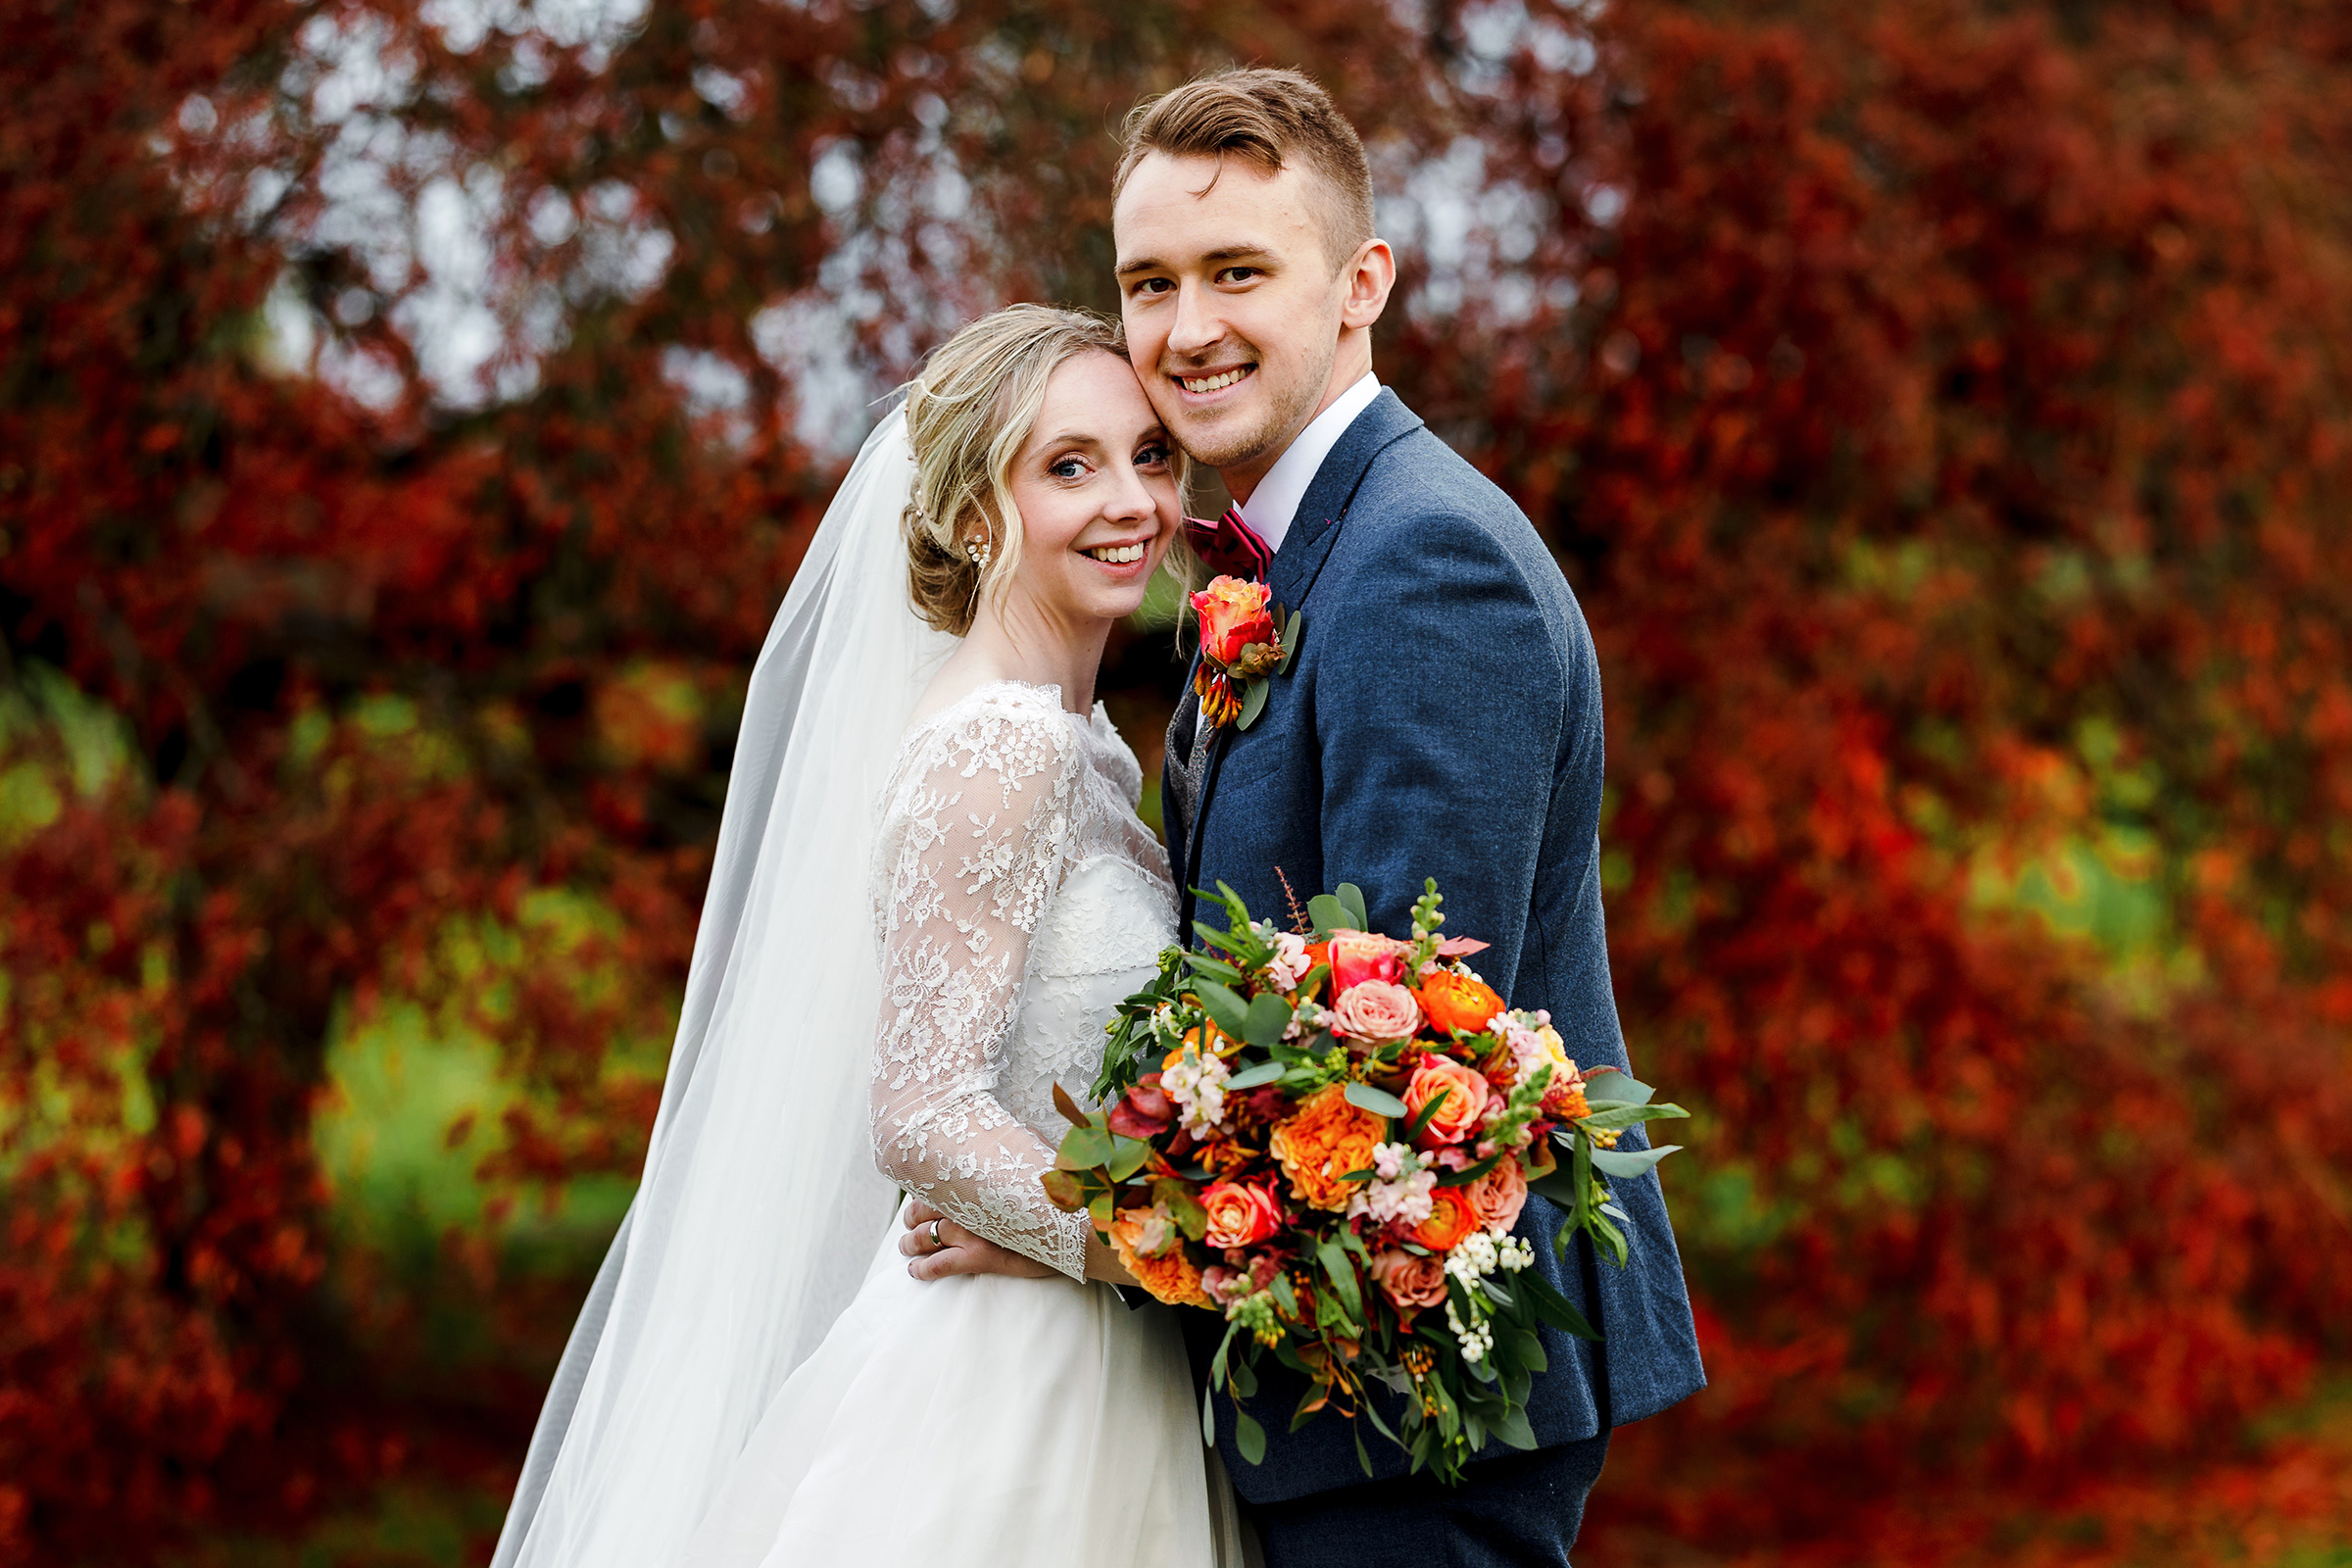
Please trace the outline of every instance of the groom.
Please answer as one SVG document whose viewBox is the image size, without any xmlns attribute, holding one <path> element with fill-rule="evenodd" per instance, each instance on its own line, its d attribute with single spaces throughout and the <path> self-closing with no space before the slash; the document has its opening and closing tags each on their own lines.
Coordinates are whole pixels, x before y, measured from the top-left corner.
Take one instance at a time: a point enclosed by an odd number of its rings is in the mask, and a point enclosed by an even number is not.
<svg viewBox="0 0 2352 1568">
<path fill-rule="evenodd" d="M 1602 786 L 1601 702 L 1594 649 L 1572 593 L 1535 529 L 1507 497 L 1433 435 L 1373 374 L 1370 338 L 1396 278 L 1391 249 L 1374 234 L 1370 177 L 1357 136 L 1316 84 L 1295 72 L 1249 70 L 1202 77 L 1147 104 L 1129 120 L 1112 211 L 1118 283 L 1132 361 L 1157 413 L 1190 455 L 1217 469 L 1238 507 L 1196 543 L 1215 570 L 1264 576 L 1278 604 L 1304 616 L 1297 657 L 1248 732 L 1204 726 L 1190 695 L 1171 722 L 1162 787 L 1169 847 L 1180 890 L 1229 883 L 1257 914 L 1279 919 L 1287 904 L 1277 869 L 1301 896 L 1350 880 L 1364 890 L 1373 930 L 1403 931 L 1425 876 L 1439 878 L 1449 931 L 1494 944 L 1475 960 L 1484 978 L 1521 1008 L 1548 1008 L 1576 1062 L 1629 1067 L 1608 981 L 1596 828 Z M 1563 1264 L 1551 1247 L 1561 1212 L 1531 1199 L 1519 1224 L 1551 1281 L 1604 1335 L 1602 1347 L 1544 1330 L 1548 1366 L 1529 1397 L 1535 1451 L 1490 1446 L 1457 1489 L 1408 1475 L 1401 1455 L 1371 1443 L 1379 1480 L 1365 1481 L 1346 1422 L 1329 1416 L 1286 1433 L 1302 1383 L 1267 1375 L 1250 1404 L 1270 1435 L 1262 1465 L 1241 1459 L 1228 1396 L 1217 1394 L 1220 1449 L 1272 1568 L 1565 1564 L 1613 1426 L 1656 1413 L 1704 1383 L 1674 1240 L 1655 1172 L 1610 1185 L 1631 1219 L 1629 1267 L 1598 1260 L 1581 1234 Z M 935 1255 L 926 1274 L 992 1268 L 982 1244 Z M 1212 1318 L 1186 1312 L 1198 1375 L 1216 1337 Z"/>
</svg>

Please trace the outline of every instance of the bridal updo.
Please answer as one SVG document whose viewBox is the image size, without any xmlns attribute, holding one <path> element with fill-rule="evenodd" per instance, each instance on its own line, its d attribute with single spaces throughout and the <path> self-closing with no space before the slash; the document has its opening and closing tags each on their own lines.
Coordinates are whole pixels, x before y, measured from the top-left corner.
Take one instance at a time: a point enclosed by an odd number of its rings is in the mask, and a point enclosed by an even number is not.
<svg viewBox="0 0 2352 1568">
<path fill-rule="evenodd" d="M 961 637 L 971 626 L 981 590 L 997 591 L 1018 567 L 1022 532 L 1007 482 L 1011 466 L 1033 431 L 1052 375 L 1061 365 L 1086 352 L 1127 355 L 1120 326 L 1092 313 L 1023 303 L 966 324 L 935 351 L 909 387 L 905 409 L 916 471 L 912 496 L 905 514 L 910 596 L 915 609 L 932 626 Z"/>
</svg>

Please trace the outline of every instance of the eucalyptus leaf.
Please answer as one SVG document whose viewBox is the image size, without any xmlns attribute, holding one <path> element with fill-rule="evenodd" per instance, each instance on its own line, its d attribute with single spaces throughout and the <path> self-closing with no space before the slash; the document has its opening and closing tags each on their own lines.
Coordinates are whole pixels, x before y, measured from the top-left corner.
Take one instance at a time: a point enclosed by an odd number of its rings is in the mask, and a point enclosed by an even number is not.
<svg viewBox="0 0 2352 1568">
<path fill-rule="evenodd" d="M 1278 995 L 1267 993 L 1256 997 L 1250 1002 L 1240 1036 L 1248 1045 L 1262 1049 L 1270 1047 L 1280 1039 L 1292 1020 L 1293 1012 L 1291 1005 Z"/>
<path fill-rule="evenodd" d="M 1588 1077 L 1587 1084 L 1589 1102 L 1594 1104 L 1637 1105 L 1649 1103 L 1654 1095 L 1654 1089 L 1620 1071 Z"/>
<path fill-rule="evenodd" d="M 1285 623 L 1280 639 L 1283 651 L 1283 656 L 1275 673 L 1279 675 L 1287 673 L 1298 653 L 1303 625 L 1302 612 L 1293 611 Z"/>
<path fill-rule="evenodd" d="M 1333 930 L 1349 926 L 1353 915 L 1340 900 L 1328 894 L 1319 894 L 1308 900 L 1308 914 L 1318 933 L 1327 934 Z"/>
<path fill-rule="evenodd" d="M 1408 1113 L 1405 1103 L 1395 1096 L 1370 1084 L 1351 1082 L 1345 1087 L 1344 1096 L 1347 1101 L 1359 1108 L 1392 1118 L 1403 1117 Z"/>
<path fill-rule="evenodd" d="M 1056 1160 L 1056 1165 L 1065 1170 L 1086 1170 L 1104 1165 L 1111 1156 L 1113 1136 L 1105 1128 L 1089 1125 L 1073 1128 L 1062 1140 Z"/>
<path fill-rule="evenodd" d="M 1150 1142 L 1113 1135 L 1111 1152 L 1104 1162 L 1108 1176 L 1114 1182 L 1125 1182 L 1147 1163 L 1152 1152 Z"/>
<path fill-rule="evenodd" d="M 1250 1006 L 1237 993 L 1213 981 L 1200 980 L 1193 987 L 1203 1008 L 1220 1031 L 1233 1038 L 1244 1038 Z"/>
<path fill-rule="evenodd" d="M 1361 890 L 1354 883 L 1343 882 L 1334 890 L 1339 901 L 1349 912 L 1354 929 L 1369 931 L 1370 927 L 1365 899 Z"/>
<path fill-rule="evenodd" d="M 1250 681 L 1246 686 L 1240 712 L 1235 722 L 1237 731 L 1246 731 L 1253 725 L 1265 709 L 1271 690 L 1270 681 L 1262 677 Z"/>
<path fill-rule="evenodd" d="M 1257 1088 L 1275 1081 L 1281 1077 L 1286 1069 L 1280 1061 L 1264 1061 L 1244 1069 L 1228 1078 L 1223 1087 L 1230 1094 Z"/>
<path fill-rule="evenodd" d="M 1642 1151 L 1594 1150 L 1592 1158 L 1593 1167 L 1607 1176 L 1625 1178 L 1637 1177 L 1647 1171 L 1667 1155 L 1681 1149 L 1680 1145 L 1665 1145 Z"/>
<path fill-rule="evenodd" d="M 1579 1122 L 1580 1126 L 1589 1131 L 1621 1129 L 1655 1120 L 1687 1118 L 1690 1113 L 1678 1104 L 1625 1105 L 1598 1111 Z"/>
</svg>

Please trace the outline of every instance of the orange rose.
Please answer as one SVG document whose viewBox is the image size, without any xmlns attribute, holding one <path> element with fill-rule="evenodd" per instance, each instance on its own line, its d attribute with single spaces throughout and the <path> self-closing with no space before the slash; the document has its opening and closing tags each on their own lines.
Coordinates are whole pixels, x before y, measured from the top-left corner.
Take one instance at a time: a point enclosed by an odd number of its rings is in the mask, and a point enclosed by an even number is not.
<svg viewBox="0 0 2352 1568">
<path fill-rule="evenodd" d="M 1209 1248 L 1221 1250 L 1248 1246 L 1274 1234 L 1282 1219 L 1279 1201 L 1263 1185 L 1219 1180 L 1206 1188 L 1200 1199 L 1207 1214 L 1204 1242 Z"/>
<path fill-rule="evenodd" d="M 1253 648 L 1278 649 L 1279 639 L 1271 612 L 1271 590 L 1267 585 L 1220 575 L 1190 598 L 1200 622 L 1201 652 L 1204 659 L 1228 669 L 1245 662 L 1245 655 Z M 1278 651 L 1272 659 L 1259 659 L 1269 668 L 1279 658 Z M 1263 674 L 1264 669 L 1245 670 L 1246 675 Z"/>
<path fill-rule="evenodd" d="M 1373 1151 L 1386 1137 L 1386 1119 L 1347 1102 L 1343 1085 L 1331 1084 L 1307 1097 L 1291 1117 L 1275 1126 L 1267 1149 L 1290 1178 L 1294 1195 L 1313 1207 L 1335 1211 L 1344 1207 L 1351 1192 L 1362 1183 L 1341 1180 L 1348 1173 L 1373 1166 Z"/>
<path fill-rule="evenodd" d="M 1418 994 L 1420 1004 L 1432 1027 L 1441 1034 L 1457 1029 L 1471 1033 L 1483 1032 L 1492 1018 L 1505 1010 L 1503 999 L 1481 981 L 1440 967 L 1424 975 Z"/>
<path fill-rule="evenodd" d="M 1491 1090 L 1484 1077 L 1476 1069 L 1449 1057 L 1431 1057 L 1411 1075 L 1403 1098 L 1409 1113 L 1416 1118 L 1431 1101 L 1443 1095 L 1446 1102 L 1432 1113 L 1420 1136 L 1424 1144 L 1458 1144 L 1475 1134 L 1483 1123 Z"/>
<path fill-rule="evenodd" d="M 1465 1190 L 1482 1226 L 1507 1229 L 1515 1224 L 1526 1200 L 1528 1189 L 1524 1174 L 1516 1157 L 1506 1154 L 1490 1170 L 1470 1183 Z"/>
<path fill-rule="evenodd" d="M 1409 1234 L 1409 1239 L 1435 1252 L 1447 1252 L 1481 1225 L 1478 1214 L 1464 1188 L 1441 1187 L 1432 1192 L 1432 1214 Z"/>
<path fill-rule="evenodd" d="M 1395 1248 L 1373 1256 L 1370 1267 L 1374 1280 L 1392 1302 L 1408 1314 L 1420 1308 L 1437 1306 L 1445 1301 L 1448 1290 L 1441 1257 L 1417 1255 Z"/>
<path fill-rule="evenodd" d="M 1210 1307 L 1215 1305 L 1202 1288 L 1200 1271 L 1189 1260 L 1181 1245 L 1169 1248 L 1163 1255 L 1153 1256 L 1138 1250 L 1142 1225 L 1129 1210 L 1114 1217 L 1108 1241 L 1121 1263 L 1155 1299 L 1171 1304 Z"/>
</svg>

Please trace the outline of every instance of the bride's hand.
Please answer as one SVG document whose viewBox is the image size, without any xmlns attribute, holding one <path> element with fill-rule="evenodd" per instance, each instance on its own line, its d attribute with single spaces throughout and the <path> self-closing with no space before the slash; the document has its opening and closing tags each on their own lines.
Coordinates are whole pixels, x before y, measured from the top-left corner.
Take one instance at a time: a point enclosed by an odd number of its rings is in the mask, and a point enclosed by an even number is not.
<svg viewBox="0 0 2352 1568">
<path fill-rule="evenodd" d="M 905 1232 L 899 1240 L 899 1250 L 909 1259 L 908 1272 L 916 1280 L 929 1281 L 964 1274 L 994 1274 L 1029 1278 L 1054 1278 L 1055 1271 L 1024 1254 L 996 1245 L 947 1218 L 920 1199 L 910 1199 L 903 1217 Z M 1115 1285 L 1132 1285 L 1136 1282 L 1100 1238 L 1089 1233 L 1087 1276 Z"/>
<path fill-rule="evenodd" d="M 1025 1254 L 1001 1247 L 956 1223 L 919 1199 L 910 1200 L 902 1220 L 906 1229 L 899 1241 L 899 1250 L 910 1259 L 907 1272 L 916 1280 L 929 1281 L 964 1274 L 995 1274 L 1031 1278 L 1053 1277 L 1056 1271 Z"/>
</svg>

